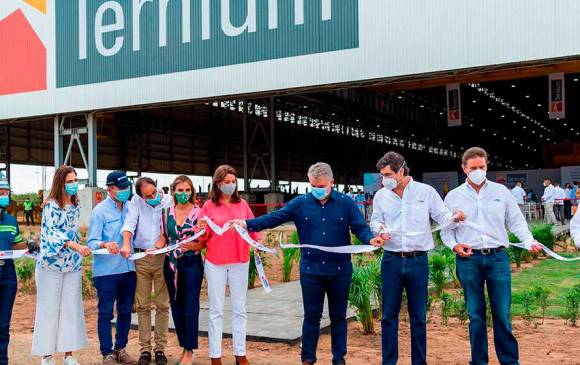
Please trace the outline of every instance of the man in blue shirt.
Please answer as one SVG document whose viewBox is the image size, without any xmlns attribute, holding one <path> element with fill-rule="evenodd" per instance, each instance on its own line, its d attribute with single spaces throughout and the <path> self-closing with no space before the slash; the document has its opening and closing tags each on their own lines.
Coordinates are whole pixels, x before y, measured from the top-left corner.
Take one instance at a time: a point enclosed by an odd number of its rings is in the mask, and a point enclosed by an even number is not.
<svg viewBox="0 0 580 365">
<path fill-rule="evenodd" d="M 125 352 L 131 323 L 131 309 L 136 286 L 135 264 L 118 253 L 123 242 L 121 232 L 127 212 L 127 207 L 126 203 L 131 194 L 131 183 L 123 171 L 114 171 L 107 176 L 107 198 L 95 207 L 91 216 L 88 243 L 90 250 L 107 249 L 111 255 L 95 255 L 93 263 L 93 278 L 98 297 L 98 332 L 101 352 L 103 357 L 103 365 L 124 364 L 137 364 L 137 360 Z M 115 343 L 113 348 L 111 319 L 115 316 L 113 315 L 115 300 L 117 303 L 117 317 Z"/>
<path fill-rule="evenodd" d="M 0 254 L 0 365 L 8 365 L 8 357 L 9 330 L 12 311 L 17 291 L 17 283 L 15 267 L 12 259 L 3 259 Z M 25 249 L 26 245 L 20 233 L 16 218 L 6 212 L 6 208 L 10 205 L 10 187 L 6 181 L 2 180 L 0 183 L 0 251 L 8 251 L 21 249 Z"/>
<path fill-rule="evenodd" d="M 312 192 L 293 199 L 282 209 L 261 217 L 246 221 L 236 220 L 231 222 L 246 228 L 251 232 L 273 228 L 289 221 L 295 222 L 301 243 L 332 247 L 350 245 L 351 239 L 350 230 L 365 244 L 383 244 L 381 237 L 374 237 L 353 200 L 347 196 L 332 189 L 334 182 L 332 170 L 327 163 L 317 163 L 310 167 L 308 174 Z M 352 274 L 351 258 L 349 254 L 329 253 L 314 249 L 301 249 L 300 274 L 304 311 L 302 334 L 302 351 L 301 358 L 304 365 L 316 364 L 316 351 L 325 296 L 328 295 L 329 316 L 331 321 L 333 365 L 346 364 L 344 357 L 347 352 L 347 329 L 346 314 Z"/>
</svg>

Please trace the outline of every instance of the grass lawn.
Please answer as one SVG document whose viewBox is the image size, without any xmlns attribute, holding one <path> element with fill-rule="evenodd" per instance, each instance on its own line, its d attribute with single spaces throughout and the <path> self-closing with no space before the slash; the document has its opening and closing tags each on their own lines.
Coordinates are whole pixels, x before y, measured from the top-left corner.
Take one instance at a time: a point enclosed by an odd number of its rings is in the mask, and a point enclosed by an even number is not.
<svg viewBox="0 0 580 365">
<path fill-rule="evenodd" d="M 567 292 L 575 285 L 580 284 L 580 260 L 571 262 L 563 262 L 553 259 L 548 259 L 543 261 L 531 268 L 521 271 L 513 276 L 512 281 L 512 287 L 513 299 L 512 312 L 514 316 L 522 316 L 524 311 L 523 305 L 519 304 L 522 293 L 531 288 L 536 284 L 541 285 L 550 289 L 551 293 L 548 299 L 549 305 L 546 311 L 546 317 L 562 317 L 565 311 Z M 539 310 L 535 312 L 540 316 Z M 567 255 L 569 258 L 574 256 Z"/>
</svg>

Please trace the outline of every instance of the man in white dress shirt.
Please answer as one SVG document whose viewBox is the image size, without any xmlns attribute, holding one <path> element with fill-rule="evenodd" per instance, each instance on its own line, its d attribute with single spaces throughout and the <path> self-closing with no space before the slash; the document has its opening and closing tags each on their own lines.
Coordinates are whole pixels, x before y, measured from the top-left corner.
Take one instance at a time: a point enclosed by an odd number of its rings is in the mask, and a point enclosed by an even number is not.
<svg viewBox="0 0 580 365">
<path fill-rule="evenodd" d="M 560 222 L 563 226 L 565 224 L 564 201 L 567 197 L 566 189 L 565 191 L 558 182 L 554 182 L 554 209 L 556 220 Z"/>
<path fill-rule="evenodd" d="M 544 207 L 544 219 L 547 224 L 557 224 L 557 222 L 554 211 L 555 195 L 555 191 L 554 187 L 551 183 L 550 179 L 546 178 L 544 181 L 544 193 L 541 199 Z"/>
<path fill-rule="evenodd" d="M 522 187 L 522 183 L 521 182 L 517 182 L 513 189 L 512 188 L 511 192 L 514 197 L 515 198 L 517 203 L 520 208 L 523 208 L 527 195 L 525 191 Z"/>
<path fill-rule="evenodd" d="M 151 293 L 153 288 L 155 293 L 155 345 L 154 349 L 156 364 L 161 365 L 167 364 L 167 359 L 164 352 L 167 344 L 167 339 L 169 314 L 169 297 L 163 271 L 165 255 L 146 256 L 146 257 L 135 262 L 137 281 L 135 296 L 135 301 L 139 325 L 139 341 L 141 349 L 141 354 L 138 365 L 149 364 L 152 359 L 151 332 Z M 123 247 L 120 251 L 122 255 L 129 256 L 131 244 L 135 252 L 144 252 L 165 246 L 165 240 L 161 231 L 161 224 L 162 210 L 171 207 L 174 203 L 173 198 L 170 194 L 165 195 L 156 185 L 155 181 L 146 177 L 138 179 L 135 189 L 137 194 L 133 197 L 128 205 L 128 210 L 122 230 L 123 238 Z"/>
<path fill-rule="evenodd" d="M 443 229 L 441 234 L 443 242 L 456 253 L 456 267 L 459 279 L 464 290 L 469 320 L 469 330 L 471 350 L 471 365 L 489 364 L 484 287 L 487 287 L 493 319 L 494 341 L 496 353 L 501 364 L 510 365 L 519 364 L 518 344 L 512 332 L 510 316 L 511 294 L 511 275 L 509 258 L 506 249 L 509 245 L 507 228 L 521 239 L 529 250 L 536 253 L 541 252 L 541 246 L 534 240 L 523 215 L 510 191 L 503 185 L 486 180 L 488 156 L 485 150 L 475 147 L 467 150 L 462 157 L 462 169 L 468 177 L 466 182 L 449 193 L 444 201 L 450 210 L 462 209 L 467 221 L 479 226 L 479 230 L 464 224 Z"/>
<path fill-rule="evenodd" d="M 398 359 L 398 325 L 403 290 L 406 290 L 410 320 L 411 334 L 412 364 L 426 364 L 426 308 L 428 292 L 429 271 L 427 253 L 434 248 L 430 217 L 440 224 L 452 223 L 453 215 L 434 188 L 428 185 L 414 181 L 410 175 L 404 157 L 395 152 L 388 152 L 377 162 L 377 168 L 383 177 L 383 188 L 378 191 L 374 198 L 371 225 L 372 233 L 381 234 L 385 242 L 381 267 L 383 302 L 382 333 L 382 364 L 395 365 Z M 462 220 L 464 216 L 460 211 L 455 219 Z"/>
<path fill-rule="evenodd" d="M 570 229 L 571 235 L 575 245 L 579 250 L 580 248 L 580 209 L 578 209 L 573 217 L 570 222 Z"/>
</svg>

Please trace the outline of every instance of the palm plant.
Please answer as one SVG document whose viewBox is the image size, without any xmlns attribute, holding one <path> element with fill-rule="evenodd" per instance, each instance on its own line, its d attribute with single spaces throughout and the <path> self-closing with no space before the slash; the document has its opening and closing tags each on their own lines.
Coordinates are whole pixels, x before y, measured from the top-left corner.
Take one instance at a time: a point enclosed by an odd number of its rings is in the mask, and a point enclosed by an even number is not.
<svg viewBox="0 0 580 365">
<path fill-rule="evenodd" d="M 282 282 L 289 282 L 291 279 L 291 275 L 294 263 L 298 261 L 300 256 L 300 250 L 296 248 L 292 248 L 288 249 L 284 249 L 280 251 L 281 258 Z M 291 234 L 290 242 L 293 244 L 300 244 L 298 234 L 296 231 Z"/>
<path fill-rule="evenodd" d="M 356 312 L 356 319 L 362 324 L 363 332 L 365 335 L 374 333 L 374 329 L 373 314 L 371 302 L 371 284 L 369 278 L 371 274 L 368 266 L 358 265 L 354 265 L 351 285 L 348 298 L 349 304 Z"/>
</svg>

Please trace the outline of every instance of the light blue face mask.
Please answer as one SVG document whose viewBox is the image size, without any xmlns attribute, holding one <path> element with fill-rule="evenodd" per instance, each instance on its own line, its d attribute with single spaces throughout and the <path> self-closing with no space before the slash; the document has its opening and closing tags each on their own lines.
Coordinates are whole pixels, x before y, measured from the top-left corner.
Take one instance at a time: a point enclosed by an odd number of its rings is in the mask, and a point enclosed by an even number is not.
<svg viewBox="0 0 580 365">
<path fill-rule="evenodd" d="M 312 194 L 315 198 L 319 200 L 323 200 L 328 197 L 329 193 L 328 195 L 327 189 L 326 187 L 322 188 L 312 187 Z"/>
<path fill-rule="evenodd" d="M 68 195 L 73 196 L 77 194 L 78 192 L 78 187 L 79 189 L 78 183 L 69 183 L 65 184 L 65 191 Z"/>
<path fill-rule="evenodd" d="M 0 196 L 0 207 L 5 208 L 7 208 L 10 204 L 10 197 L 8 196 Z"/>
<path fill-rule="evenodd" d="M 124 203 L 128 201 L 131 195 L 131 190 L 130 188 L 125 190 L 120 190 L 118 191 L 116 196 L 116 200 L 122 203 Z"/>
<path fill-rule="evenodd" d="M 155 207 L 160 204 L 161 200 L 161 196 L 158 191 L 157 194 L 155 198 L 153 199 L 147 199 L 146 202 L 153 207 Z"/>
</svg>

